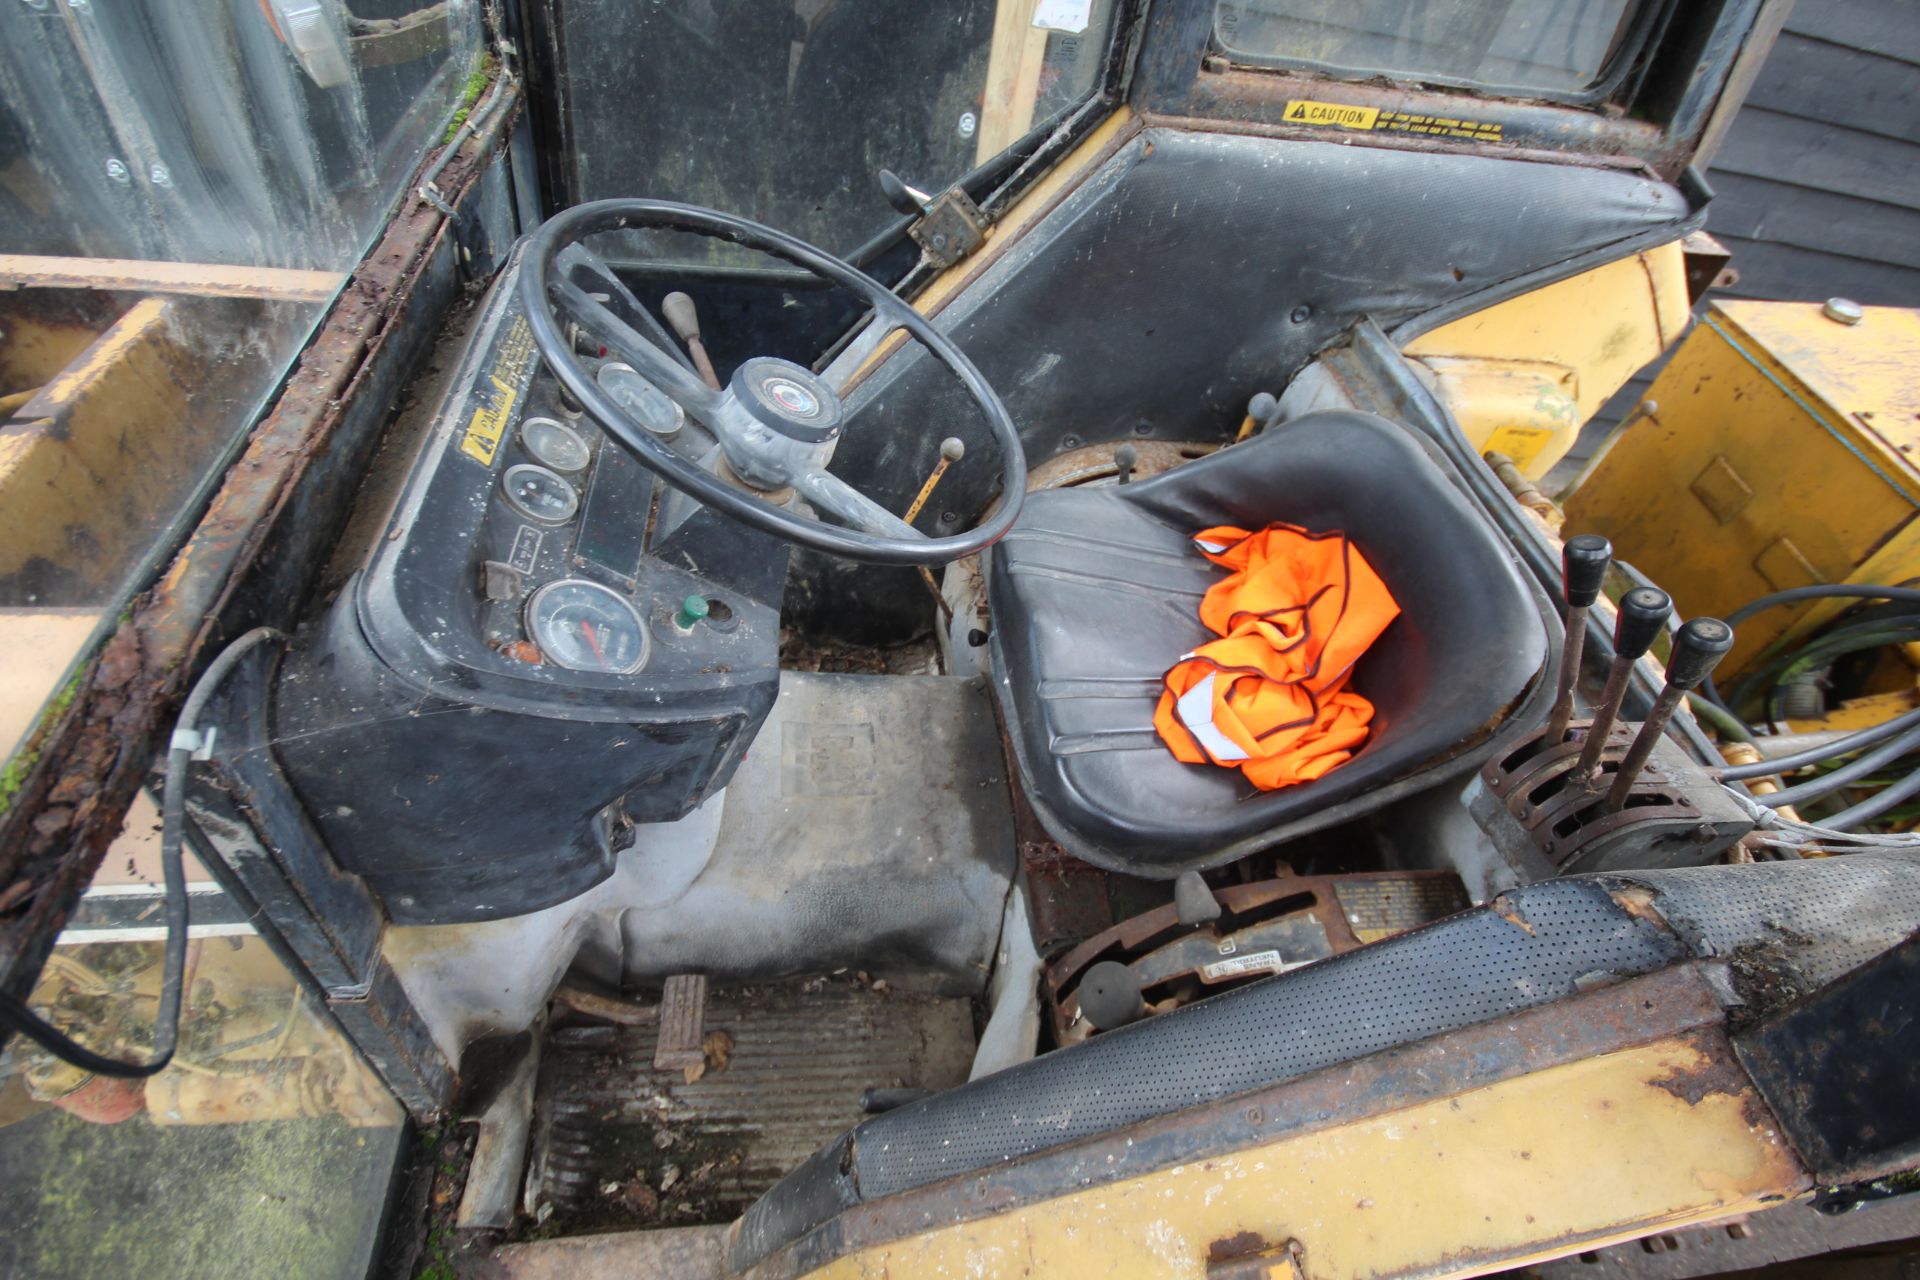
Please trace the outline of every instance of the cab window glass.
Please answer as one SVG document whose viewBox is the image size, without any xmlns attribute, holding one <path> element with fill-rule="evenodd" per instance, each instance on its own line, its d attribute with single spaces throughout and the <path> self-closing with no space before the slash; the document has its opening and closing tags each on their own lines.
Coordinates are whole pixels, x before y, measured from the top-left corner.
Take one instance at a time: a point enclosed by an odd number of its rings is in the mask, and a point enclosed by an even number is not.
<svg viewBox="0 0 1920 1280">
<path fill-rule="evenodd" d="M 670 199 L 717 208 L 778 227 L 837 254 L 847 254 L 898 216 L 882 197 L 875 174 L 886 167 L 916 188 L 935 193 L 1033 131 L 1055 120 L 1094 89 L 1103 63 L 1116 0 L 959 0 L 931 5 L 882 0 L 559 0 L 549 15 L 563 169 L 552 194 L 559 205 L 619 196 Z"/>
<path fill-rule="evenodd" d="M 250 426 L 397 202 L 422 153 L 444 141 L 451 113 L 477 84 L 480 24 L 472 1 L 357 0 L 177 0 L 148 4 L 15 0 L 0 5 L 0 253 L 12 257 L 0 287 L 0 637 L 11 657 L 0 683 L 0 755 L 17 757 L 0 775 L 0 810 L 10 804 L 37 734 L 73 696 L 73 672 L 178 544 Z M 246 267 L 244 298 L 204 285 L 206 272 Z"/>
<path fill-rule="evenodd" d="M 1400 0 L 1223 0 L 1216 6 L 1215 39 L 1230 54 L 1248 61 L 1278 62 L 1351 75 L 1378 75 L 1553 95 L 1578 95 L 1601 84 L 1627 44 L 1641 5 L 1631 0 L 1444 0 L 1412 5 Z"/>
</svg>

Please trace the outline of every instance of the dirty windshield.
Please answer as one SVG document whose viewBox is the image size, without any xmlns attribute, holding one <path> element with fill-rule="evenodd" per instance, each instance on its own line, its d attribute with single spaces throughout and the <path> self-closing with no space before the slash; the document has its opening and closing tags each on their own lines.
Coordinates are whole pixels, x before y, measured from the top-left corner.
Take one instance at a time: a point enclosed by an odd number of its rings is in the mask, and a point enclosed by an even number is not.
<svg viewBox="0 0 1920 1280">
<path fill-rule="evenodd" d="M 894 0 L 703 0 L 697 3 L 568 0 L 555 6 L 548 54 L 560 69 L 549 159 L 567 203 L 618 196 L 666 198 L 727 210 L 787 231 L 835 253 L 847 254 L 899 217 L 882 196 L 876 174 L 887 167 L 915 188 L 935 193 L 1061 115 L 1092 91 L 1105 59 L 1115 0 L 1030 0 L 1022 6 L 979 0 L 907 5 Z M 1014 9 L 1022 20 L 996 24 L 996 15 Z"/>
<path fill-rule="evenodd" d="M 1630 0 L 1519 0 L 1444 0 L 1427 4 L 1408 4 L 1401 0 L 1222 0 L 1216 8 L 1216 37 L 1229 53 L 1248 61 L 1283 63 L 1347 75 L 1391 77 L 1556 95 L 1578 95 L 1599 85 L 1617 62 L 1642 5 Z"/>
</svg>

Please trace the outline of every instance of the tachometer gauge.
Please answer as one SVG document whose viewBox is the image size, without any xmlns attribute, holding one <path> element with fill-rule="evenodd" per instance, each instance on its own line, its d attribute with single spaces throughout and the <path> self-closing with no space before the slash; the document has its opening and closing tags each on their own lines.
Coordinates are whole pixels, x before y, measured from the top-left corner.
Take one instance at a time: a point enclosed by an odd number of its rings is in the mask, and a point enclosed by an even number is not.
<svg viewBox="0 0 1920 1280">
<path fill-rule="evenodd" d="M 596 376 L 597 382 L 620 407 L 650 432 L 665 439 L 673 439 L 684 426 L 685 417 L 682 408 L 626 363 L 611 362 L 602 366 Z"/>
<path fill-rule="evenodd" d="M 520 438 L 522 445 L 537 462 L 557 472 L 576 473 L 585 469 L 592 458 L 587 441 L 571 427 L 549 417 L 532 417 L 521 425 Z"/>
<path fill-rule="evenodd" d="M 577 671 L 629 674 L 639 670 L 649 657 L 650 639 L 639 614 L 627 600 L 598 583 L 576 578 L 553 581 L 534 592 L 526 607 L 526 629 L 545 656 L 555 664 Z"/>
<path fill-rule="evenodd" d="M 502 478 L 503 493 L 509 505 L 516 511 L 530 519 L 550 523 L 560 523 L 572 517 L 579 505 L 578 493 L 570 483 L 552 470 L 532 464 L 520 464 L 508 468 Z"/>
</svg>

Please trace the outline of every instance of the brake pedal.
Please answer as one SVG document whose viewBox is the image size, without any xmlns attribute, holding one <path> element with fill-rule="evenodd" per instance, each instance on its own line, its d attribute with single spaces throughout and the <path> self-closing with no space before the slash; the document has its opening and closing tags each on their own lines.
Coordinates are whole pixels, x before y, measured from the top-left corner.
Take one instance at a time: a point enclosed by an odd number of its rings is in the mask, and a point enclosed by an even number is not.
<svg viewBox="0 0 1920 1280">
<path fill-rule="evenodd" d="M 672 975 L 665 980 L 660 1006 L 659 1029 L 652 1066 L 658 1071 L 684 1070 L 704 1064 L 704 1020 L 708 991 L 708 979 L 703 975 Z"/>
</svg>

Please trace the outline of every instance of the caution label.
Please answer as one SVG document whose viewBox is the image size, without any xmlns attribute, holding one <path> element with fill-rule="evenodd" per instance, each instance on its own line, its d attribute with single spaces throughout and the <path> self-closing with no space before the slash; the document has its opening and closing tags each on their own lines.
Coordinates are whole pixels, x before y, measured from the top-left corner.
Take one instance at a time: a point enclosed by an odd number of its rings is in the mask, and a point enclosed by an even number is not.
<svg viewBox="0 0 1920 1280">
<path fill-rule="evenodd" d="M 1293 100 L 1288 102 L 1283 118 L 1290 123 L 1334 126 L 1362 130 L 1372 130 L 1380 114 L 1379 109 L 1309 100 Z"/>
<path fill-rule="evenodd" d="M 485 465 L 491 466 L 516 404 L 520 386 L 532 362 L 534 346 L 529 323 L 523 315 L 516 318 L 500 344 L 494 366 L 487 376 L 487 385 L 479 390 L 479 401 L 462 439 L 459 451 Z"/>
<path fill-rule="evenodd" d="M 1444 137 L 1484 142 L 1503 141 L 1503 126 L 1498 123 L 1468 120 L 1455 117 L 1412 113 L 1309 100 L 1290 100 L 1282 117 L 1289 123 L 1370 131 L 1386 131 L 1433 137 Z"/>
</svg>

